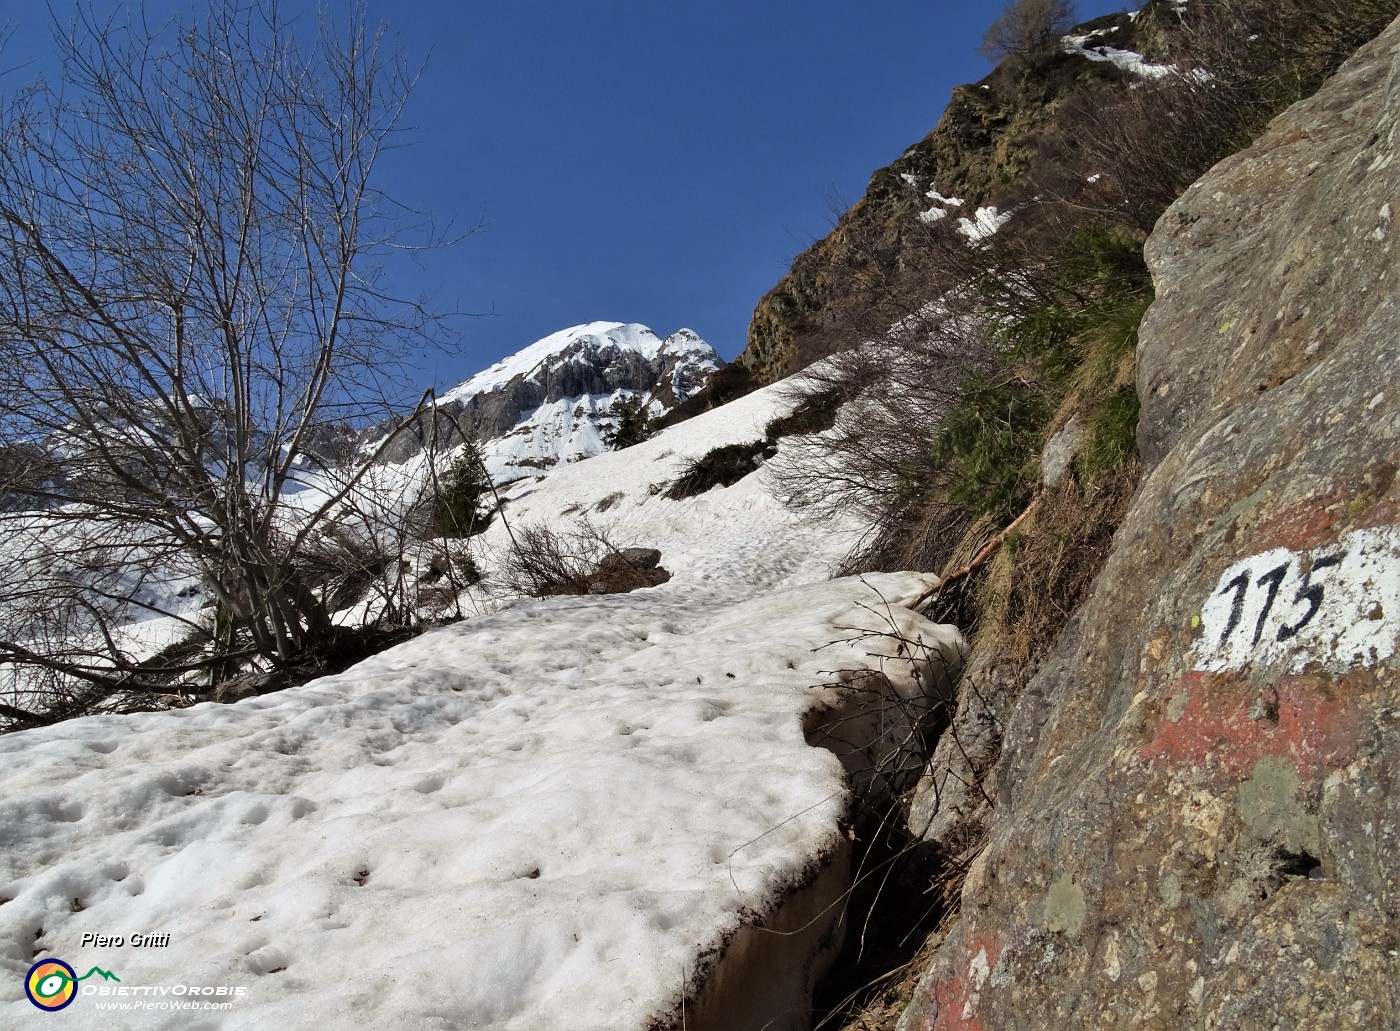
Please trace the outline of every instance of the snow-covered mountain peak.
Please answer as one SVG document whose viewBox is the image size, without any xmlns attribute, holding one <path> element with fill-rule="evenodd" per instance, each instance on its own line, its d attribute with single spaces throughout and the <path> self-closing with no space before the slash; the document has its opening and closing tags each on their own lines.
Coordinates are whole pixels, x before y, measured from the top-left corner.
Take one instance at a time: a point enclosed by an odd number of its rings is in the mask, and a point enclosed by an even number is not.
<svg viewBox="0 0 1400 1031">
<path fill-rule="evenodd" d="M 615 422 L 614 408 L 621 399 L 640 398 L 658 415 L 686 400 L 704 386 L 711 374 L 725 364 L 712 347 L 691 329 L 680 329 L 663 339 L 644 324 L 598 321 L 572 327 L 549 335 L 485 369 L 437 398 L 435 435 L 449 447 L 464 434 L 472 434 L 483 444 L 488 467 L 499 482 L 538 472 L 561 462 L 577 461 L 604 451 L 604 431 Z M 386 458 L 398 462 L 415 455 L 427 437 L 425 421 L 418 432 L 403 434 Z M 393 425 L 376 429 L 381 438 Z"/>
<path fill-rule="evenodd" d="M 647 326 L 641 324 L 597 321 L 565 329 L 549 335 L 498 362 L 442 395 L 440 403 L 449 402 L 463 396 L 494 392 L 521 377 L 538 381 L 550 369 L 564 363 L 590 363 L 631 354 L 653 363 L 664 354 L 693 354 L 719 362 L 717 353 L 692 330 L 682 329 L 663 340 Z"/>
</svg>

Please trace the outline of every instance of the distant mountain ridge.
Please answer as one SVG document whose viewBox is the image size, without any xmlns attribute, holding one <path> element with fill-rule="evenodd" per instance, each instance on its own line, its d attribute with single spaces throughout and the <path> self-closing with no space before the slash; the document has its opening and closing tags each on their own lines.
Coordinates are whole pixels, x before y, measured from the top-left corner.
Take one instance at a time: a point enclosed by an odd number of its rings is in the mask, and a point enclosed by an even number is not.
<svg viewBox="0 0 1400 1031">
<path fill-rule="evenodd" d="M 604 451 L 603 431 L 613 424 L 613 408 L 623 398 L 641 397 L 658 416 L 694 395 L 724 363 L 711 346 L 690 329 L 680 329 L 663 339 L 643 324 L 597 321 L 553 333 L 480 372 L 438 397 L 433 412 L 405 431 L 383 454 L 383 461 L 402 462 L 419 454 L 435 434 L 440 447 L 455 447 L 468 434 L 481 441 L 487 467 L 498 483 L 532 474 L 562 462 L 576 461 Z M 362 447 L 371 446 L 403 422 L 391 421 L 376 427 L 362 438 Z"/>
</svg>

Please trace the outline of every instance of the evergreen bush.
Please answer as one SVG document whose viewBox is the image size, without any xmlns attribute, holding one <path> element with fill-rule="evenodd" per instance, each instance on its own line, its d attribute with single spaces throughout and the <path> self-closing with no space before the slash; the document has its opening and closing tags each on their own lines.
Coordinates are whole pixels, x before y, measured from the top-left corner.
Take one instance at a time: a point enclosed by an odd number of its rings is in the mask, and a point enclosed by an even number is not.
<svg viewBox="0 0 1400 1031">
<path fill-rule="evenodd" d="M 437 501 L 437 528 L 439 533 L 448 537 L 469 537 L 484 531 L 490 520 L 490 498 L 492 485 L 484 464 L 479 444 L 474 438 L 468 438 L 460 456 L 456 459 L 445 477 Z"/>
<path fill-rule="evenodd" d="M 657 420 L 651 413 L 648 402 L 636 395 L 620 398 L 613 406 L 615 421 L 612 425 L 604 428 L 602 433 L 604 443 L 610 450 L 619 450 L 639 444 L 653 436 L 657 428 Z"/>
</svg>

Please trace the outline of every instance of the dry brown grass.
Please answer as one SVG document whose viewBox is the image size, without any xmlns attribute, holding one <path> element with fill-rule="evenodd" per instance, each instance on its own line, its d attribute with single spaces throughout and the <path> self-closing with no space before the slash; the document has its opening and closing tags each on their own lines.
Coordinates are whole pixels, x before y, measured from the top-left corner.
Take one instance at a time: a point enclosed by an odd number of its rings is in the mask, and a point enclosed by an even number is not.
<svg viewBox="0 0 1400 1031">
<path fill-rule="evenodd" d="M 974 649 L 995 648 L 1006 659 L 1032 671 L 1048 656 L 1069 618 L 1086 598 L 1111 549 L 1113 536 L 1136 489 L 1141 467 L 1134 461 L 1122 469 L 1102 474 L 1086 490 L 1069 477 L 1043 495 L 1036 511 L 1006 539 L 977 586 L 978 627 L 973 640 Z"/>
</svg>

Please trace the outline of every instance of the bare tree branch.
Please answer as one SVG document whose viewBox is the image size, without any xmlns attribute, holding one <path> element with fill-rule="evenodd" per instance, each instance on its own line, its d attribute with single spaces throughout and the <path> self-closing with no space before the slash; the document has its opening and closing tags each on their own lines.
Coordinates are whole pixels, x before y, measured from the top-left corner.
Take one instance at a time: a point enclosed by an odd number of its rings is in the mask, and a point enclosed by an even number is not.
<svg viewBox="0 0 1400 1031">
<path fill-rule="evenodd" d="M 0 99 L 0 357 L 8 371 L 0 391 L 0 524 L 8 533 L 0 607 L 0 655 L 16 712 L 43 706 L 18 700 L 31 683 L 61 694 L 63 677 L 126 691 L 160 688 L 201 669 L 229 670 L 246 659 L 271 668 L 311 663 L 341 636 L 327 603 L 325 567 L 331 538 L 403 542 L 404 514 L 365 507 L 360 487 L 374 460 L 332 470 L 317 452 L 328 425 L 363 424 L 383 412 L 401 355 L 436 338 L 441 325 L 419 301 L 393 299 L 384 286 L 384 262 L 400 247 L 430 247 L 441 241 L 432 224 L 386 195 L 380 185 L 379 160 L 397 141 L 397 127 L 416 76 L 356 5 L 341 31 L 322 20 L 315 38 L 305 38 L 271 0 L 218 0 L 201 20 L 151 24 L 144 14 L 100 18 L 85 7 L 58 40 L 64 71 L 60 89 L 37 84 Z M 163 660 L 133 638 L 132 625 L 161 612 L 178 617 L 192 641 Z M 191 618 L 161 600 L 162 591 L 185 584 L 208 599 L 207 617 Z M 287 503 L 309 481 L 322 492 L 311 506 Z"/>
</svg>

